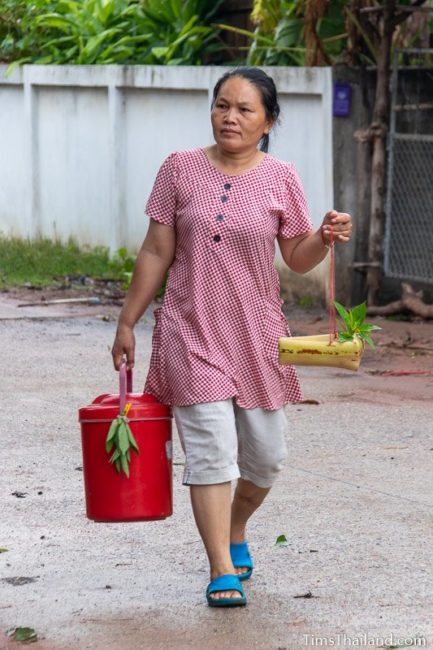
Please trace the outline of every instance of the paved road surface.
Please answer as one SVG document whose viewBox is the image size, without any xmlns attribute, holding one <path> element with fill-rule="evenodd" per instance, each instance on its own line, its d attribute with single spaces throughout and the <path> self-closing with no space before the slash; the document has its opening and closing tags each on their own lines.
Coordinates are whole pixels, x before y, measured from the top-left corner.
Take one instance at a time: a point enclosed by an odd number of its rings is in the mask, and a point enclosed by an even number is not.
<svg viewBox="0 0 433 650">
<path fill-rule="evenodd" d="M 433 424 L 433 376 L 382 377 L 373 370 L 389 367 L 430 368 L 432 356 L 424 353 L 419 357 L 400 349 L 391 358 L 389 345 L 368 354 L 359 373 L 315 368 L 300 370 L 305 396 L 320 403 L 289 406 L 289 461 L 269 498 L 250 524 L 249 536 L 256 569 L 246 588 L 249 603 L 245 609 L 219 610 L 206 607 L 204 594 L 208 579 L 206 558 L 190 510 L 188 489 L 181 485 L 183 456 L 176 435 L 174 449 L 174 516 L 162 522 L 100 525 L 85 519 L 77 409 L 100 393 L 117 390 L 109 352 L 116 323 L 104 311 L 106 320 L 100 319 L 101 307 L 16 309 L 13 301 L 0 300 L 0 333 L 3 356 L 1 386 L 0 546 L 9 550 L 0 554 L 0 648 L 18 648 L 4 636 L 7 628 L 33 626 L 41 639 L 30 647 L 48 650 L 95 649 L 99 650 L 220 649 L 298 650 L 304 647 L 377 647 L 400 638 L 424 637 L 431 648 L 433 641 Z M 152 310 L 137 330 L 138 345 L 136 387 L 142 386 L 149 358 Z M 414 323 L 410 329 L 424 341 L 433 334 L 432 325 Z M 274 544 L 279 534 L 285 534 L 289 544 L 281 549 Z M 33 578 L 31 582 L 13 585 L 6 580 L 19 577 Z M 393 337 L 392 324 L 384 339 Z"/>
</svg>

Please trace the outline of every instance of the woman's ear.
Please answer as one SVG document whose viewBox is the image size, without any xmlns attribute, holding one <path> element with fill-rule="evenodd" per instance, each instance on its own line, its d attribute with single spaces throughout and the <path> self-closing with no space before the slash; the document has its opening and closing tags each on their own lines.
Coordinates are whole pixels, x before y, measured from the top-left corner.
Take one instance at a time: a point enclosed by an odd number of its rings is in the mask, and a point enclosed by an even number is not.
<svg viewBox="0 0 433 650">
<path fill-rule="evenodd" d="M 274 126 L 275 122 L 275 120 L 273 120 L 268 122 L 264 130 L 264 135 L 268 135 L 271 131 Z"/>
</svg>

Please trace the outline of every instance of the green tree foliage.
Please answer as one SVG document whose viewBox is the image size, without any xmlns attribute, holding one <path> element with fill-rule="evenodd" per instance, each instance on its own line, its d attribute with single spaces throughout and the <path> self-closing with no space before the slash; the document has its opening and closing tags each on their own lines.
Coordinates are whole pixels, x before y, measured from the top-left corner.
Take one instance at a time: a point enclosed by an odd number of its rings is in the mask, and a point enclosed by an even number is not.
<svg viewBox="0 0 433 650">
<path fill-rule="evenodd" d="M 330 64 L 333 57 L 338 56 L 347 38 L 344 17 L 344 7 L 347 3 L 346 0 L 334 0 L 328 4 L 326 11 L 314 11 L 312 4 L 305 1 L 298 2 L 287 0 L 272 0 L 273 10 L 269 12 L 268 3 L 261 0 L 255 2 L 253 18 L 257 24 L 256 35 L 265 30 L 269 33 L 274 23 L 274 37 L 272 45 L 268 47 L 253 42 L 249 54 L 250 62 L 256 64 L 262 63 L 268 65 L 310 65 L 320 63 Z"/>
<path fill-rule="evenodd" d="M 302 66 L 331 65 L 339 61 L 343 61 L 352 64 L 375 64 L 377 60 L 377 42 L 380 38 L 379 19 L 379 11 L 384 3 L 377 0 L 255 0 L 251 18 L 256 27 L 254 31 L 242 30 L 229 25 L 218 25 L 219 28 L 242 34 L 250 39 L 252 44 L 247 48 L 246 62 L 251 65 L 289 65 Z M 427 11 L 420 11 L 416 14 L 405 13 L 406 21 L 396 32 L 393 44 L 397 47 L 428 47 L 433 26 L 433 22 Z M 413 5 L 413 0 L 398 0 L 400 9 Z"/>
<path fill-rule="evenodd" d="M 255 0 L 251 18 L 256 27 L 254 32 L 233 28 L 228 25 L 217 25 L 223 29 L 240 32 L 252 40 L 245 60 L 251 65 L 316 65 L 319 58 L 329 66 L 331 58 L 339 54 L 347 38 L 344 15 L 344 8 L 347 4 L 347 0 L 333 0 L 328 3 L 317 3 L 306 0 Z M 319 56 L 314 56 L 316 61 L 312 62 L 312 52 L 318 49 Z"/>
<path fill-rule="evenodd" d="M 9 69 L 21 63 L 54 64 L 147 64 L 198 65 L 206 62 L 206 57 L 222 47 L 217 38 L 219 32 L 209 25 L 217 14 L 222 1 L 202 0 L 36 0 L 30 2 L 23 0 L 0 0 L 0 61 L 13 64 Z"/>
</svg>

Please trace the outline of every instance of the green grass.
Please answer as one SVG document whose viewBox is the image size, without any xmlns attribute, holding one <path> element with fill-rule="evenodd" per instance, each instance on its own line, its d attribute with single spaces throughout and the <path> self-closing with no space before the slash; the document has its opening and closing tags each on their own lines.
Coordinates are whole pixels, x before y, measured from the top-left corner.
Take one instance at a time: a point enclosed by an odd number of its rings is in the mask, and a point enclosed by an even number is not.
<svg viewBox="0 0 433 650">
<path fill-rule="evenodd" d="M 314 305 L 314 299 L 311 295 L 307 295 L 300 297 L 298 302 L 300 307 L 305 309 L 309 309 L 313 307 Z"/>
<path fill-rule="evenodd" d="M 108 248 L 102 247 L 80 247 L 72 240 L 65 244 L 48 239 L 42 238 L 33 241 L 16 238 L 0 237 L 0 289 L 28 284 L 35 286 L 46 286 L 58 283 L 66 276 L 81 276 L 119 280 L 124 280 L 125 266 L 125 258 L 118 255 L 111 259 Z"/>
</svg>

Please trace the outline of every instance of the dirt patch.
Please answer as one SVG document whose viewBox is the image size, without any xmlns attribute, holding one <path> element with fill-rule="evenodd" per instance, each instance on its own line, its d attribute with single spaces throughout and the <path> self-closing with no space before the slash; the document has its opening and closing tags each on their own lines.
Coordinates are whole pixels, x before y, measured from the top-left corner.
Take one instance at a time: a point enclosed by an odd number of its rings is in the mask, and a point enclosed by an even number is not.
<svg viewBox="0 0 433 650">
<path fill-rule="evenodd" d="M 34 303 L 44 303 L 52 300 L 82 298 L 98 298 L 101 304 L 120 305 L 124 297 L 125 293 L 119 281 L 112 280 L 94 279 L 83 276 L 82 278 L 65 278 L 56 285 L 44 287 L 31 286 L 13 287 L 0 292 L 2 296 L 23 304 Z"/>
</svg>

